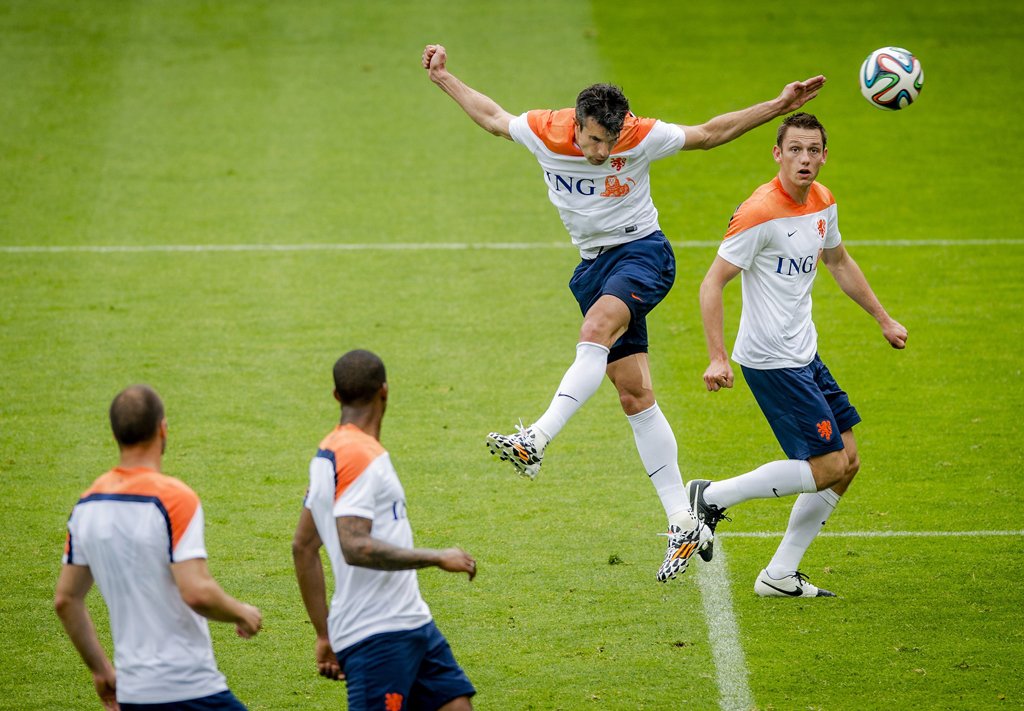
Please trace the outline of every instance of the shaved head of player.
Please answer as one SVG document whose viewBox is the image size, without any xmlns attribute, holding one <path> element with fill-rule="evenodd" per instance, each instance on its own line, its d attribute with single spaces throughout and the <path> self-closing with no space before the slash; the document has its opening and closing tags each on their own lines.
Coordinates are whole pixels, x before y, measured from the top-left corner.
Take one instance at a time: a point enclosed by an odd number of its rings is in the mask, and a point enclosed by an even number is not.
<svg viewBox="0 0 1024 711">
<path fill-rule="evenodd" d="M 55 594 L 55 608 L 70 638 L 93 676 L 95 689 L 105 708 L 129 711 L 172 708 L 188 711 L 215 709 L 237 710 L 245 708 L 232 693 L 215 664 L 207 619 L 232 623 L 240 637 L 253 637 L 261 627 L 261 611 L 228 595 L 210 575 L 206 560 L 203 508 L 196 493 L 180 480 L 160 473 L 167 440 L 167 423 L 161 398 L 147 385 L 132 385 L 118 394 L 108 408 L 111 427 L 120 451 L 118 465 L 95 480 L 79 499 L 68 520 L 64 559 Z M 104 598 L 110 618 L 116 667 L 110 663 L 96 633 L 84 601 L 95 580 Z"/>
</svg>

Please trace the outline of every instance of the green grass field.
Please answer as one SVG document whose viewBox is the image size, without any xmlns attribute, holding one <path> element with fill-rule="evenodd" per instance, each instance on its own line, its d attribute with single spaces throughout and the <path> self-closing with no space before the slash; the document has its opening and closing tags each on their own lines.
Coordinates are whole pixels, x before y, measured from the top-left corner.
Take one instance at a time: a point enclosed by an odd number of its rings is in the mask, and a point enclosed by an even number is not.
<svg viewBox="0 0 1024 711">
<path fill-rule="evenodd" d="M 211 624 L 218 664 L 250 709 L 344 708 L 344 686 L 316 678 L 311 634 L 292 573 L 290 544 L 315 446 L 337 418 L 329 370 L 341 352 L 365 346 L 385 358 L 392 396 L 382 435 L 403 479 L 418 545 L 462 545 L 481 562 L 476 582 L 426 569 L 419 574 L 424 596 L 478 690 L 477 709 L 697 709 L 732 706 L 718 673 L 700 576 L 724 575 L 743 653 L 747 704 L 762 709 L 974 709 L 1024 706 L 1022 382 L 1024 237 L 1020 209 L 1023 100 L 1016 69 L 1024 11 L 1016 2 L 932 3 L 900 9 L 875 1 L 768 10 L 762 3 L 464 2 L 159 2 L 36 0 L 0 4 L 0 61 L 5 77 L 0 113 L 0 475 L 8 493 L 0 504 L 0 709 L 97 709 L 89 676 L 51 610 L 67 515 L 82 489 L 117 460 L 105 410 L 122 386 L 147 381 L 165 397 L 171 437 L 164 470 L 189 482 L 204 500 L 211 570 L 229 592 L 262 608 L 266 630 L 244 642 L 226 625 Z M 445 43 L 453 72 L 512 111 L 570 105 L 580 87 L 598 80 L 623 85 L 636 113 L 688 124 L 777 95 L 784 83 L 823 72 L 830 80 L 811 108 L 829 128 L 829 160 L 820 177 L 838 197 L 843 237 L 891 313 L 911 330 L 906 352 L 890 350 L 872 321 L 822 275 L 814 297 L 822 354 L 866 419 L 857 429 L 862 472 L 827 527 L 829 533 L 1018 531 L 1010 536 L 821 537 L 803 560 L 806 572 L 841 598 L 815 601 L 761 600 L 751 586 L 779 539 L 738 535 L 782 532 L 790 506 L 772 501 L 746 503 L 720 531 L 721 558 L 664 587 L 653 580 L 663 552 L 661 508 L 645 476 L 611 386 L 605 385 L 552 445 L 539 480 L 530 484 L 488 458 L 483 436 L 540 414 L 573 354 L 580 317 L 566 284 L 576 258 L 527 151 L 484 134 L 426 79 L 418 60 L 424 43 Z M 654 169 L 654 198 L 680 263 L 675 290 L 650 318 L 655 386 L 679 440 L 684 477 L 722 478 L 782 456 L 747 389 L 709 395 L 700 380 L 706 361 L 695 292 L 734 206 L 775 173 L 766 126 L 709 153 L 668 158 Z M 898 115 L 876 111 L 860 98 L 855 73 L 867 52 L 888 43 L 910 47 L 923 61 L 927 80 L 919 102 Z M 731 343 L 739 313 L 739 287 L 727 291 L 727 337 Z M 105 608 L 95 591 L 91 610 L 110 651 Z M 533 249 L 490 249 L 494 243 L 532 245 Z"/>
</svg>

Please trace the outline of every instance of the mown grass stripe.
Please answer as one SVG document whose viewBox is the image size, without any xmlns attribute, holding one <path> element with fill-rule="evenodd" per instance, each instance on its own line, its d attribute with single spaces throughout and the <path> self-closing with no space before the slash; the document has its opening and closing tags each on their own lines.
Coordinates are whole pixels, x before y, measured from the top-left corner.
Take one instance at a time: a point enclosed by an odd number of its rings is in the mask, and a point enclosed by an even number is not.
<svg viewBox="0 0 1024 711">
<path fill-rule="evenodd" d="M 511 242 L 479 243 L 453 242 L 419 243 L 326 243 L 280 244 L 112 245 L 0 245 L 0 253 L 58 253 L 73 252 L 96 253 L 205 252 L 306 252 L 329 251 L 438 251 L 564 249 L 573 248 L 568 241 L 528 243 Z M 1024 245 L 1024 239 L 989 239 L 879 240 L 862 240 L 845 242 L 854 247 L 874 246 L 883 247 L 964 247 L 1001 245 L 1005 246 Z M 671 243 L 675 249 L 709 248 L 718 246 L 719 241 L 687 241 Z"/>
</svg>

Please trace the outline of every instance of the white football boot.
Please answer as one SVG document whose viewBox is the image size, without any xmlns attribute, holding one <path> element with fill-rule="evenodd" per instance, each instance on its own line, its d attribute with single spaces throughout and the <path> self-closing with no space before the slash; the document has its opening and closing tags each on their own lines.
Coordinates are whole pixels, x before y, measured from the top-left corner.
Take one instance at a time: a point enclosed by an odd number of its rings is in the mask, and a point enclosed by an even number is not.
<svg viewBox="0 0 1024 711">
<path fill-rule="evenodd" d="M 837 597 L 833 592 L 815 586 L 808 582 L 806 575 L 798 571 L 794 575 L 788 576 L 778 580 L 769 576 L 765 568 L 759 574 L 754 585 L 755 592 L 761 597 Z"/>
</svg>

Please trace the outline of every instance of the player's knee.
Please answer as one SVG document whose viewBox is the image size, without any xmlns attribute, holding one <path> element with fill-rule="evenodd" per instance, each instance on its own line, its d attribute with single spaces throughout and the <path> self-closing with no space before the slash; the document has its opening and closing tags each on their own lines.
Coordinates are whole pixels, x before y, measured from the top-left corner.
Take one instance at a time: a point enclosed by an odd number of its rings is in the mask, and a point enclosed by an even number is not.
<svg viewBox="0 0 1024 711">
<path fill-rule="evenodd" d="M 818 491 L 830 488 L 846 481 L 849 460 L 844 450 L 839 450 L 812 459 L 811 464 L 816 486 Z"/>
<path fill-rule="evenodd" d="M 619 397 L 620 404 L 624 412 L 628 415 L 636 414 L 644 411 L 651 407 L 655 403 L 653 391 L 649 390 L 619 390 Z"/>
<path fill-rule="evenodd" d="M 859 471 L 860 465 L 859 455 L 853 454 L 852 456 L 848 456 L 847 466 L 845 474 L 845 480 L 847 484 L 852 480 Z"/>
</svg>

